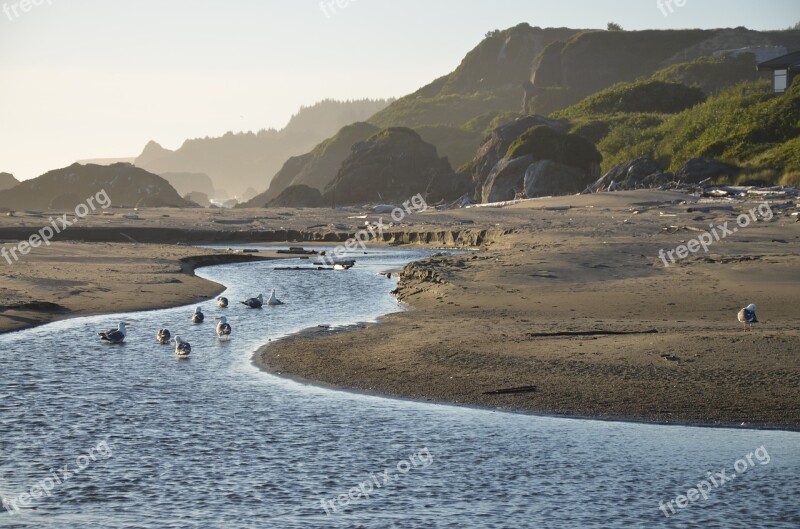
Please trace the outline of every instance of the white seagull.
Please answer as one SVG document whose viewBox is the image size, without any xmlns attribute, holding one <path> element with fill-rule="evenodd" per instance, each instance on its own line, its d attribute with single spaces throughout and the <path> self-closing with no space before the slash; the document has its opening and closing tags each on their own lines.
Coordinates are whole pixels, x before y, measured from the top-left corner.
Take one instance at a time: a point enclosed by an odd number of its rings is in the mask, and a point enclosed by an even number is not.
<svg viewBox="0 0 800 529">
<path fill-rule="evenodd" d="M 186 357 L 190 355 L 191 351 L 191 347 L 190 343 L 185 341 L 179 336 L 175 336 L 174 341 L 176 345 L 175 353 L 180 357 Z"/>
<path fill-rule="evenodd" d="M 270 297 L 267 302 L 268 305 L 273 306 L 279 305 L 283 305 L 283 302 L 277 299 L 276 294 L 276 290 L 272 289 Z"/>
<path fill-rule="evenodd" d="M 219 322 L 216 327 L 216 331 L 220 339 L 229 339 L 232 331 L 231 325 L 227 323 L 227 319 L 224 315 L 216 318 Z"/>
<path fill-rule="evenodd" d="M 757 308 L 755 304 L 751 304 L 746 307 L 742 309 L 738 312 L 738 321 L 743 323 L 744 330 L 751 328 L 753 323 L 758 323 L 756 312 Z"/>
<path fill-rule="evenodd" d="M 225 297 L 221 296 L 217 298 L 217 304 L 219 308 L 227 308 L 229 303 L 228 299 Z"/>
<path fill-rule="evenodd" d="M 120 322 L 117 329 L 113 329 L 103 332 L 98 332 L 98 336 L 100 336 L 101 340 L 114 344 L 119 344 L 123 342 L 127 334 L 127 328 L 125 322 Z"/>
<path fill-rule="evenodd" d="M 158 330 L 156 337 L 159 344 L 165 345 L 171 342 L 171 334 L 169 330 L 165 328 Z"/>
<path fill-rule="evenodd" d="M 204 315 L 202 311 L 201 307 L 197 307 L 193 315 L 192 316 L 192 322 L 196 324 L 202 323 L 204 320 Z"/>
<path fill-rule="evenodd" d="M 260 308 L 263 306 L 264 301 L 263 294 L 259 294 L 256 298 L 250 298 L 246 300 L 241 302 L 243 304 L 253 309 Z"/>
</svg>

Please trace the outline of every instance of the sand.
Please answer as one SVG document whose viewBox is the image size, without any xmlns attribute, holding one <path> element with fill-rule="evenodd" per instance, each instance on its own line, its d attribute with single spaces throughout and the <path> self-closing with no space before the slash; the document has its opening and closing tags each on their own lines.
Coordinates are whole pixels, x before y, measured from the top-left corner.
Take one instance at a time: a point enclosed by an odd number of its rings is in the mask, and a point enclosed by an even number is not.
<svg viewBox="0 0 800 529">
<path fill-rule="evenodd" d="M 667 251 L 696 237 L 711 224 L 735 221 L 738 212 L 757 206 L 757 202 L 694 204 L 695 199 L 680 193 L 641 191 L 534 200 L 503 208 L 476 208 L 418 213 L 391 227 L 399 240 L 428 241 L 437 247 L 453 240 L 481 242 L 475 252 L 434 258 L 407 268 L 398 293 L 410 310 L 385 317 L 382 323 L 334 333 L 319 329 L 264 346 L 255 356 L 256 364 L 273 372 L 322 385 L 408 398 L 545 414 L 676 423 L 793 428 L 800 426 L 800 229 L 794 204 L 773 203 L 774 220 L 755 223 L 666 268 L 659 258 L 659 249 Z M 173 244 L 188 241 L 272 242 L 282 234 L 289 242 L 351 232 L 363 225 L 365 212 L 353 210 L 150 210 L 91 216 L 69 232 L 73 240 L 38 249 L 12 267 L 0 261 L 0 332 L 71 316 L 182 305 L 216 295 L 222 287 L 191 275 L 192 267 L 212 252 Z M 19 238 L 43 223 L 35 214 L 0 219 L 0 238 Z M 759 325 L 744 333 L 735 312 L 750 302 L 758 304 Z M 13 308 L 42 301 L 60 306 Z"/>
<path fill-rule="evenodd" d="M 419 399 L 546 414 L 691 424 L 797 428 L 800 424 L 800 256 L 800 223 L 786 213 L 769 222 L 757 222 L 668 268 L 658 258 L 659 249 L 669 250 L 699 234 L 688 229 L 664 230 L 668 226 L 707 228 L 710 223 L 720 224 L 757 204 L 736 204 L 736 211 L 690 212 L 691 204 L 655 206 L 662 199 L 649 193 L 622 193 L 546 200 L 495 211 L 501 225 L 504 214 L 517 223 L 521 213 L 527 218 L 513 233 L 471 255 L 435 258 L 411 271 L 401 285 L 399 296 L 414 309 L 386 317 L 381 324 L 339 334 L 318 330 L 267 345 L 257 354 L 256 362 L 269 371 L 334 387 Z M 752 332 L 744 332 L 736 319 L 737 310 L 751 302 L 758 303 L 760 322 Z M 544 208 L 570 204 L 569 211 L 549 211 Z"/>
</svg>

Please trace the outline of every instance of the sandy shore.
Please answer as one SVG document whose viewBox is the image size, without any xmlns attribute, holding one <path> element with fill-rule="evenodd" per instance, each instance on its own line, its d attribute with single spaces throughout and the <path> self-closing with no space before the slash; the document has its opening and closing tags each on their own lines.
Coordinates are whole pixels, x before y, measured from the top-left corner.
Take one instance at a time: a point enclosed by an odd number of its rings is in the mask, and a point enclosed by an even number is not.
<svg viewBox="0 0 800 529">
<path fill-rule="evenodd" d="M 340 334 L 317 330 L 270 344 L 256 354 L 256 364 L 273 372 L 335 387 L 412 398 L 549 414 L 703 424 L 800 427 L 800 231 L 795 204 L 773 203 L 774 220 L 757 222 L 665 268 L 658 250 L 670 251 L 696 237 L 711 224 L 734 223 L 737 215 L 758 203 L 702 203 L 680 193 L 641 191 L 536 200 L 508 207 L 437 211 L 415 214 L 394 227 L 384 243 L 416 242 L 437 246 L 480 242 L 475 253 L 438 257 L 407 267 L 397 293 L 413 310 L 387 316 L 383 323 Z M 193 276 L 194 266 L 250 258 L 177 245 L 212 241 L 233 243 L 338 241 L 379 216 L 355 210 L 243 210 L 227 211 L 154 209 L 90 216 L 51 247 L 40 247 L 14 266 L 0 261 L 0 333 L 77 315 L 150 309 L 187 304 L 216 295 L 223 287 Z M 0 236 L 8 246 L 43 224 L 36 213 L 0 219 Z M 736 320 L 737 310 L 750 302 L 758 304 L 760 324 L 746 334 Z"/>
<path fill-rule="evenodd" d="M 0 267 L 0 332 L 14 331 L 66 318 L 94 314 L 146 310 L 178 306 L 208 299 L 224 290 L 223 286 L 195 276 L 193 271 L 200 266 L 246 261 L 276 256 L 262 253 L 258 257 L 245 254 L 231 254 L 194 248 L 159 245 L 65 242 L 39 247 L 11 266 L 5 260 Z"/>
<path fill-rule="evenodd" d="M 516 219 L 522 211 L 528 220 L 509 235 L 471 255 L 439 257 L 406 269 L 398 294 L 415 309 L 386 317 L 383 323 L 340 334 L 316 330 L 265 346 L 255 357 L 256 363 L 271 372 L 342 388 L 421 399 L 548 414 L 699 424 L 800 428 L 800 249 L 800 224 L 788 215 L 794 206 L 770 222 L 757 222 L 668 268 L 658 258 L 659 249 L 669 250 L 699 234 L 694 230 L 729 221 L 756 204 L 737 204 L 734 211 L 719 209 L 698 212 L 709 205 L 671 204 L 651 192 L 560 198 L 495 211 Z M 746 334 L 736 319 L 737 310 L 750 302 L 758 303 L 761 324 Z M 545 209 L 570 204 L 566 212 Z"/>
</svg>

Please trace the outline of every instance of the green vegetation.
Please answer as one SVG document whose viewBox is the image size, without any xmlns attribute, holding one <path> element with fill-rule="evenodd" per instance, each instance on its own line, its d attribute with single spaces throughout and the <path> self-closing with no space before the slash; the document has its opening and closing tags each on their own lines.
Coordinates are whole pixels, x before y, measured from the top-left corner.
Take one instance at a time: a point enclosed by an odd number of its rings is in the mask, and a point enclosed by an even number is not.
<svg viewBox="0 0 800 529">
<path fill-rule="evenodd" d="M 794 83 L 782 97 L 772 94 L 766 81 L 738 85 L 710 98 L 704 103 L 668 118 L 658 125 L 638 127 L 629 123 L 617 126 L 597 145 L 606 158 L 606 168 L 628 159 L 645 156 L 656 159 L 664 167 L 674 171 L 681 167 L 688 159 L 700 156 L 711 157 L 755 171 L 768 171 L 772 176 L 766 179 L 776 183 L 786 174 L 791 174 L 800 170 L 800 141 L 800 83 Z"/>
<path fill-rule="evenodd" d="M 701 90 L 677 83 L 652 80 L 633 83 L 620 83 L 586 98 L 576 105 L 555 113 L 553 117 L 560 119 L 566 119 L 595 114 L 636 113 L 677 113 L 704 101 L 706 97 Z"/>
<path fill-rule="evenodd" d="M 563 164 L 586 169 L 601 162 L 602 158 L 593 144 L 582 137 L 571 133 L 563 134 L 547 126 L 540 125 L 530 128 L 516 139 L 510 146 L 505 157 L 511 159 L 530 154 L 536 160 L 552 160 Z"/>
<path fill-rule="evenodd" d="M 655 73 L 651 78 L 653 80 L 676 83 L 680 83 L 698 88 L 708 95 L 713 95 L 724 89 L 742 82 L 751 81 L 767 78 L 768 74 L 757 71 L 755 56 L 750 53 L 743 53 L 736 56 L 728 55 L 717 57 L 702 57 L 690 62 L 672 65 Z"/>
</svg>

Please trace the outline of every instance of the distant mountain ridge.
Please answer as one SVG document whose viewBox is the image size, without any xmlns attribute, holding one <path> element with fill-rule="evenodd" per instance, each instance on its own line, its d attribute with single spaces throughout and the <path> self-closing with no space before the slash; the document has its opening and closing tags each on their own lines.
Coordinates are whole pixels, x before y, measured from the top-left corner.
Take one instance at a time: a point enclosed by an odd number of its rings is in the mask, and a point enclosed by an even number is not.
<svg viewBox="0 0 800 529">
<path fill-rule="evenodd" d="M 204 173 L 211 177 L 215 188 L 227 190 L 228 195 L 239 195 L 247 188 L 264 189 L 274 175 L 288 158 L 308 151 L 321 141 L 334 134 L 343 126 L 366 119 L 389 104 L 389 100 L 376 100 L 364 99 L 349 101 L 324 100 L 310 107 L 302 107 L 282 130 L 266 129 L 257 132 L 227 133 L 222 137 L 187 139 L 180 148 L 174 151 L 164 148 L 154 141 L 150 141 L 133 164 L 156 174 L 169 173 Z"/>
<path fill-rule="evenodd" d="M 13 188 L 20 183 L 12 174 L 5 172 L 0 172 L 0 191 Z"/>
</svg>

